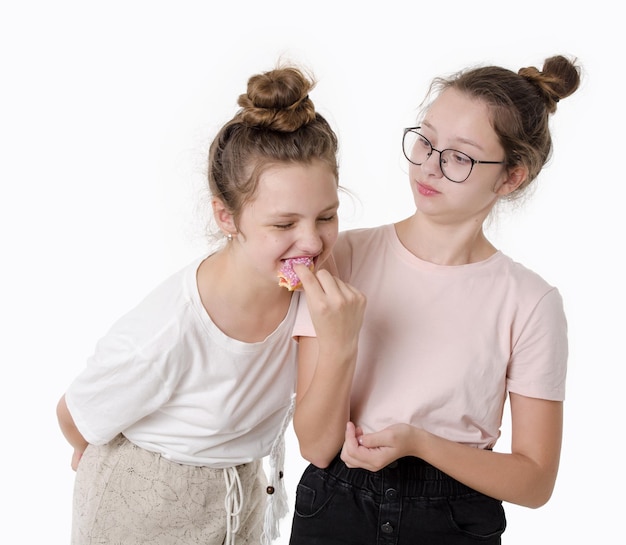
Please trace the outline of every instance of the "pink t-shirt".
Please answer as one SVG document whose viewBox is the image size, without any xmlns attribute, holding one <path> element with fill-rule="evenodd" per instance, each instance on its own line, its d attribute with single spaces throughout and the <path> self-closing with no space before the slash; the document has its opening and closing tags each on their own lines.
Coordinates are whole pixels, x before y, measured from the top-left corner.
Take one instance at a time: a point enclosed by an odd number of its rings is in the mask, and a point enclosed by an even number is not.
<svg viewBox="0 0 626 545">
<path fill-rule="evenodd" d="M 499 436 L 504 405 L 508 391 L 526 396 L 551 400 L 564 400 L 567 359 L 567 326 L 560 293 L 536 274 L 499 252 L 484 261 L 460 266 L 440 266 L 417 258 L 399 242 L 393 224 L 375 228 L 358 229 L 341 233 L 333 253 L 340 277 L 367 295 L 367 307 L 359 341 L 358 359 L 351 397 L 351 419 L 366 432 L 377 431 L 395 423 L 410 423 L 447 439 L 481 448 L 492 448 Z M 316 336 L 303 297 L 293 332 L 295 336 Z"/>
</svg>

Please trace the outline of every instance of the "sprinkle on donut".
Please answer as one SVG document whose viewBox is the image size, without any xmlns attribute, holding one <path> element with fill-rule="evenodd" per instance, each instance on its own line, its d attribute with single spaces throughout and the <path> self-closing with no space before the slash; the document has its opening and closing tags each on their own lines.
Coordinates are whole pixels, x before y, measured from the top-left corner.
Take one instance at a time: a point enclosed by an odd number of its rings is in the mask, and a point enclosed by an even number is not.
<svg viewBox="0 0 626 545">
<path fill-rule="evenodd" d="M 300 280 L 293 269 L 293 265 L 298 264 L 302 264 L 307 266 L 312 271 L 314 267 L 314 263 L 312 258 L 305 256 L 300 257 L 284 259 L 283 263 L 278 272 L 279 286 L 285 287 L 290 291 L 296 290 L 302 287 Z"/>
</svg>

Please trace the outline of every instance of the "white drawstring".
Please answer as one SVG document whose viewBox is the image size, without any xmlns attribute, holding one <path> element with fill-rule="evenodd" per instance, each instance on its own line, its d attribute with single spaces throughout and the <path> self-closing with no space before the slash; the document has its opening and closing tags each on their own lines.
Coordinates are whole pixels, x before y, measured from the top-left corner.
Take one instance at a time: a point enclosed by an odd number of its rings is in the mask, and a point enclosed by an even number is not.
<svg viewBox="0 0 626 545">
<path fill-rule="evenodd" d="M 275 439 L 270 451 L 269 461 L 270 467 L 270 473 L 267 491 L 268 495 L 264 520 L 264 526 L 261 541 L 262 545 L 268 545 L 280 535 L 279 528 L 279 522 L 288 512 L 287 496 L 283 478 L 283 472 L 285 452 L 285 446 L 284 435 L 287 427 L 292 418 L 295 407 L 295 394 L 293 394 L 278 435 Z M 243 507 L 244 498 L 240 477 L 236 466 L 223 468 L 223 473 L 226 485 L 225 507 L 227 522 L 225 545 L 235 545 L 235 535 L 239 529 L 240 521 L 239 516 Z"/>
<path fill-rule="evenodd" d="M 223 469 L 223 473 L 226 485 L 225 507 L 226 511 L 227 528 L 225 545 L 235 545 L 235 535 L 239 528 L 240 521 L 239 516 L 243 506 L 243 492 L 240 478 L 236 467 L 228 467 Z"/>
</svg>

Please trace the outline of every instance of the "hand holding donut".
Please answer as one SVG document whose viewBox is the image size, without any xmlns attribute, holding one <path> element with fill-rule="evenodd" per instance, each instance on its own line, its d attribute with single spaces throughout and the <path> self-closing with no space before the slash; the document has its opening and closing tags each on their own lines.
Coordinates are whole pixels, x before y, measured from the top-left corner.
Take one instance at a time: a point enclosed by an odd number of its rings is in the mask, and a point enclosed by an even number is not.
<svg viewBox="0 0 626 545">
<path fill-rule="evenodd" d="M 321 349 L 325 347 L 335 350 L 355 350 L 366 306 L 366 298 L 360 291 L 336 277 L 323 268 L 314 273 L 304 264 L 295 264 L 293 268 L 300 279 L 305 293 L 308 307 Z"/>
</svg>

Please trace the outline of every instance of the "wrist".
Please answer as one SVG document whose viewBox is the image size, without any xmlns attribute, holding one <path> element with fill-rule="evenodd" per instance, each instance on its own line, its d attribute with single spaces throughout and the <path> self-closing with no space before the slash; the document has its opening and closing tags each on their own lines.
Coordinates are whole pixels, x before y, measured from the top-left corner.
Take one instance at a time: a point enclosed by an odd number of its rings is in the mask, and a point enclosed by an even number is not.
<svg viewBox="0 0 626 545">
<path fill-rule="evenodd" d="M 413 456 L 423 459 L 427 456 L 428 447 L 430 440 L 430 434 L 421 428 L 413 426 L 411 437 L 411 445 Z"/>
<path fill-rule="evenodd" d="M 357 349 L 357 344 L 348 342 L 340 342 L 324 341 L 320 340 L 319 345 L 319 362 L 332 361 L 334 365 L 350 365 L 356 363 Z"/>
</svg>

